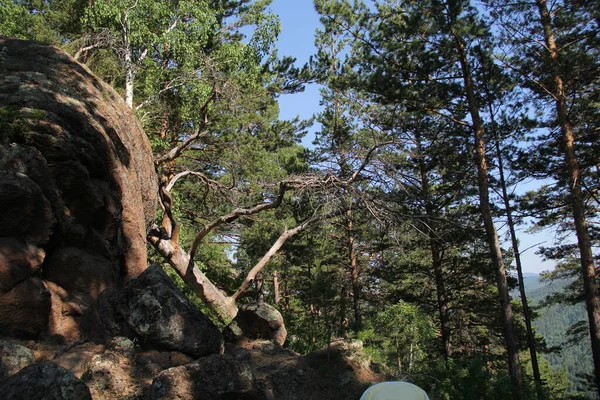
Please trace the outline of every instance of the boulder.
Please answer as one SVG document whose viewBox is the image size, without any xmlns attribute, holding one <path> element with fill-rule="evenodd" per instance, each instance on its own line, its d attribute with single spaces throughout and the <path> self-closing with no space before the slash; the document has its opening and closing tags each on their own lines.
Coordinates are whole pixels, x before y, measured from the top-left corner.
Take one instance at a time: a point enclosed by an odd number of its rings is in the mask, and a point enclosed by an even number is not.
<svg viewBox="0 0 600 400">
<path fill-rule="evenodd" d="M 157 201 L 157 183 L 150 144 L 136 116 L 114 90 L 61 50 L 41 43 L 0 37 L 0 47 L 3 56 L 0 70 L 0 333 L 35 338 L 42 334 L 65 341 L 103 336 L 91 331 L 98 325 L 80 322 L 98 320 L 95 304 L 98 295 L 107 288 L 120 287 L 146 269 L 146 228 L 154 217 Z M 12 324 L 5 315 L 21 302 L 26 310 L 18 313 L 30 316 L 29 320 L 20 317 Z M 32 293 L 40 280 L 53 283 L 50 293 L 62 298 L 52 300 L 52 308 L 44 288 Z M 57 321 L 56 309 L 65 311 L 60 323 L 40 327 L 40 322 Z M 31 315 L 34 301 L 39 313 L 46 313 L 45 317 Z M 82 326 L 76 333 L 68 331 Z"/>
<path fill-rule="evenodd" d="M 226 355 L 213 355 L 200 359 L 195 363 L 166 370 L 155 377 L 149 390 L 148 398 L 152 400 L 181 399 L 213 400 L 226 399 L 259 399 L 263 397 L 257 392 L 252 371 L 247 363 L 237 361 L 233 357 Z"/>
<path fill-rule="evenodd" d="M 112 261 L 98 254 L 94 254 L 74 247 L 63 247 L 52 253 L 44 262 L 44 279 L 55 283 L 71 293 L 84 293 L 90 295 L 93 299 L 97 298 L 99 294 L 119 280 L 118 272 L 119 268 L 115 265 L 116 261 Z"/>
<path fill-rule="evenodd" d="M 91 400 L 92 398 L 89 390 L 85 383 L 78 379 L 70 372 L 64 368 L 54 363 L 49 362 L 30 365 L 0 384 L 0 399 L 10 400 Z"/>
<path fill-rule="evenodd" d="M 267 339 L 272 340 L 281 345 L 285 342 L 287 335 L 282 315 L 278 310 L 266 303 L 262 302 L 258 302 L 244 305 L 240 307 L 238 314 L 235 320 L 236 321 L 244 336 L 253 339 Z"/>
<path fill-rule="evenodd" d="M 32 351 L 26 347 L 8 341 L 0 340 L 0 382 L 1 382 L 15 374 L 25 367 L 34 363 L 34 356 Z"/>
<path fill-rule="evenodd" d="M 99 296 L 97 300 L 97 311 L 102 324 L 110 336 L 122 336 L 130 338 L 134 338 L 136 334 L 127 324 L 124 317 L 117 311 L 117 305 L 120 300 L 119 299 L 120 292 L 117 288 L 111 287 L 103 291 Z"/>
<path fill-rule="evenodd" d="M 196 307 L 192 304 L 159 266 L 151 266 L 137 278 L 130 281 L 127 286 L 123 288 L 116 303 L 117 311 L 124 319 L 129 327 L 146 342 L 167 349 L 184 353 L 194 357 L 199 357 L 221 352 L 223 342 L 219 329 Z"/>
</svg>

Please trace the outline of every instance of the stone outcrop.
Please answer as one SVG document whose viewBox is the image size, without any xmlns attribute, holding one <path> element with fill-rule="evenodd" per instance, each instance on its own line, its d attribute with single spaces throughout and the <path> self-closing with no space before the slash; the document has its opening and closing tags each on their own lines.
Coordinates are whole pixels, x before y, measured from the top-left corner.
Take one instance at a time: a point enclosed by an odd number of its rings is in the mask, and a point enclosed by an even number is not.
<svg viewBox="0 0 600 400">
<path fill-rule="evenodd" d="M 253 374 L 251 368 L 247 363 L 239 361 L 228 355 L 214 355 L 201 359 L 194 363 L 166 370 L 161 373 L 154 379 L 147 398 L 152 400 L 185 399 L 210 400 L 231 399 L 249 400 L 262 398 L 257 391 Z"/>
<path fill-rule="evenodd" d="M 132 341 L 123 337 L 113 337 L 103 345 L 89 342 L 75 343 L 67 346 L 29 341 L 19 343 L 0 341 L 0 370 L 7 373 L 0 380 L 0 399 L 25 399 L 29 400 L 73 398 L 65 388 L 76 387 L 83 399 L 87 398 L 87 388 L 93 400 L 108 400 L 125 398 L 146 399 L 193 399 L 330 400 L 357 398 L 372 383 L 385 379 L 371 371 L 360 342 L 336 341 L 326 348 L 304 356 L 283 348 L 271 340 L 242 340 L 226 346 L 224 354 L 215 354 L 195 359 L 178 352 L 157 350 L 140 340 Z M 22 398 L 17 389 L 20 384 L 24 389 Z M 26 385 L 33 385 L 34 391 L 29 391 Z M 62 391 L 60 396 L 56 397 L 57 390 Z"/>
<path fill-rule="evenodd" d="M 64 342 L 85 339 L 101 339 L 104 335 L 96 313 L 97 296 L 106 288 L 119 287 L 146 269 L 146 227 L 153 220 L 157 198 L 157 184 L 149 142 L 137 118 L 115 91 L 62 51 L 40 43 L 0 37 L 0 230 L 0 335 L 29 338 L 49 337 Z"/>
<path fill-rule="evenodd" d="M 0 339 L 0 361 L 0 399 L 96 399 L 140 398 L 163 399 L 180 398 L 215 399 L 335 399 L 358 398 L 366 386 L 379 378 L 337 346 L 304 357 L 282 347 L 287 335 L 280 312 L 265 303 L 243 305 L 230 332 L 235 343 L 224 346 L 220 330 L 187 299 L 160 267 L 146 267 L 146 228 L 155 216 L 157 183 L 149 143 L 138 120 L 115 91 L 59 49 L 38 43 L 0 37 Z"/>
</svg>

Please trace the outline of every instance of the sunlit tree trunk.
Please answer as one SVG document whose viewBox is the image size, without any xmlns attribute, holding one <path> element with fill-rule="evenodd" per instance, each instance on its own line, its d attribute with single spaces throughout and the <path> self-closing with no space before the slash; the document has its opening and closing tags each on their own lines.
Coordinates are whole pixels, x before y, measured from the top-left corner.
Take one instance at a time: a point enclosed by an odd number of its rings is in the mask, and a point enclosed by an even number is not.
<svg viewBox="0 0 600 400">
<path fill-rule="evenodd" d="M 489 247 L 491 258 L 496 270 L 497 287 L 501 303 L 502 316 L 505 334 L 505 341 L 507 350 L 509 373 L 516 386 L 513 395 L 516 400 L 522 398 L 522 390 L 523 386 L 522 371 L 519 359 L 518 344 L 514 324 L 514 319 L 506 276 L 506 271 L 499 240 L 493 221 L 489 196 L 489 181 L 485 147 L 484 128 L 480 114 L 479 107 L 464 41 L 457 33 L 453 32 L 457 52 L 463 75 L 464 86 L 473 127 L 475 150 L 475 159 L 477 170 L 477 177 L 480 205 L 479 205 Z"/>
<path fill-rule="evenodd" d="M 582 192 L 580 168 L 575 151 L 575 139 L 568 113 L 567 98 L 564 82 L 559 69 L 558 57 L 559 53 L 546 0 L 536 0 L 544 35 L 546 48 L 550 57 L 549 61 L 554 85 L 552 90 L 556 108 L 557 118 L 560 128 L 565 161 L 565 168 L 568 174 L 568 179 L 570 194 L 570 203 L 572 208 L 580 257 L 584 287 L 585 302 L 587 309 L 597 389 L 600 395 L 600 302 L 589 229 L 586 217 L 584 200 Z"/>
<path fill-rule="evenodd" d="M 531 318 L 531 314 L 525 290 L 521 258 L 512 210 L 508 193 L 504 170 L 504 161 L 501 150 L 499 138 L 496 131 L 494 131 L 494 138 L 502 196 L 503 201 L 507 218 L 507 222 L 511 239 L 515 260 L 518 277 L 520 296 L 523 308 L 523 313 L 526 326 L 527 343 L 529 348 L 534 378 L 538 400 L 544 400 L 545 397 L 538 362 L 536 348 L 535 337 L 532 326 Z M 490 116 L 494 113 L 490 111 Z"/>
</svg>

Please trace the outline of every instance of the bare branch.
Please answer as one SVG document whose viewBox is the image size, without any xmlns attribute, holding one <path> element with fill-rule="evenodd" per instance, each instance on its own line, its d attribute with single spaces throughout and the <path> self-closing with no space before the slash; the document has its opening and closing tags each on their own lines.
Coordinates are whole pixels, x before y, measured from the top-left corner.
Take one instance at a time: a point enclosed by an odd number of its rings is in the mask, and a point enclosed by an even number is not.
<svg viewBox="0 0 600 400">
<path fill-rule="evenodd" d="M 217 181 L 213 180 L 209 178 L 204 174 L 199 172 L 187 170 L 178 173 L 172 177 L 170 181 L 166 186 L 166 190 L 170 192 L 174 186 L 177 181 L 183 177 L 188 175 L 192 175 L 197 177 L 201 179 L 206 185 L 213 189 L 219 189 L 224 190 L 229 188 Z"/>
<path fill-rule="evenodd" d="M 249 208 L 238 208 L 227 214 L 216 219 L 215 219 L 205 226 L 196 236 L 189 252 L 190 262 L 193 260 L 198 247 L 205 236 L 212 231 L 223 224 L 230 223 L 242 216 L 247 216 L 259 213 L 271 209 L 277 208 L 282 202 L 284 196 L 288 188 L 283 182 L 280 186 L 279 192 L 275 200 L 270 202 L 264 202 L 253 207 Z"/>
<path fill-rule="evenodd" d="M 288 239 L 305 229 L 321 217 L 315 215 L 314 216 L 306 220 L 297 226 L 291 229 L 286 229 L 279 237 L 267 252 L 255 266 L 250 270 L 245 279 L 236 292 L 230 297 L 234 302 L 241 296 L 246 293 L 250 286 L 257 276 L 267 264 L 270 260 L 280 249 Z"/>
<path fill-rule="evenodd" d="M 182 152 L 192 145 L 195 141 L 201 137 L 208 135 L 208 131 L 199 129 L 195 133 L 191 135 L 187 138 L 179 145 L 173 148 L 165 154 L 156 158 L 155 159 L 155 164 L 158 165 L 173 161 L 180 156 Z"/>
<path fill-rule="evenodd" d="M 115 45 L 118 39 L 109 29 L 104 28 L 92 33 L 84 35 L 84 36 L 74 42 L 73 44 L 77 43 L 81 43 L 80 47 L 76 51 L 73 56 L 74 59 L 79 61 L 81 56 L 85 53 L 91 50 L 99 48 L 107 48 Z"/>
<path fill-rule="evenodd" d="M 468 127 L 472 127 L 471 126 L 470 124 L 455 118 L 438 110 L 430 108 L 424 108 L 423 110 L 440 116 L 460 125 Z"/>
<path fill-rule="evenodd" d="M 193 262 L 189 260 L 186 253 L 170 240 L 163 240 L 161 233 L 157 226 L 149 232 L 148 240 L 176 271 L 180 276 L 190 287 L 196 294 L 213 307 L 219 317 L 223 322 L 228 323 L 234 319 L 238 311 L 234 301 L 228 297 L 220 290 L 197 268 Z"/>
<path fill-rule="evenodd" d="M 361 165 L 352 175 L 350 179 L 344 183 L 349 184 L 356 180 L 362 171 L 366 168 L 370 161 L 370 159 L 373 153 L 378 149 L 385 146 L 390 145 L 395 143 L 393 141 L 389 141 L 383 143 L 374 145 L 367 153 Z"/>
</svg>

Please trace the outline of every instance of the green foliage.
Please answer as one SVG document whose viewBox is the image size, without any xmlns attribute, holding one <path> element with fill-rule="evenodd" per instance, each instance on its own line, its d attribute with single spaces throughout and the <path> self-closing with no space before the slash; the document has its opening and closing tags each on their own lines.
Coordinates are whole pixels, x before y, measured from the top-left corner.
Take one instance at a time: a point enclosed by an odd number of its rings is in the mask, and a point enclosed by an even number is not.
<svg viewBox="0 0 600 400">
<path fill-rule="evenodd" d="M 451 360 L 446 363 L 437 363 L 425 374 L 418 377 L 415 382 L 428 393 L 431 399 L 457 400 L 495 399 L 499 400 L 512 398 L 512 384 L 508 376 L 492 369 L 490 361 L 485 356 L 477 356 L 465 361 Z M 529 400 L 534 398 L 531 393 L 522 393 L 523 399 Z"/>
<path fill-rule="evenodd" d="M 0 131 L 2 134 L 0 138 L 0 143 L 8 144 L 12 143 L 25 144 L 29 144 L 31 139 L 32 131 L 30 126 L 46 116 L 46 112 L 42 110 L 35 110 L 23 107 L 13 106 L 8 106 L 6 107 L 0 108 Z"/>
<path fill-rule="evenodd" d="M 0 1 L 0 34 L 11 37 L 15 37 L 25 39 L 30 39 L 35 37 L 32 27 L 35 22 L 26 9 L 13 1 Z"/>
<path fill-rule="evenodd" d="M 486 129 L 496 134 L 512 173 L 549 180 L 552 184 L 519 199 L 521 213 L 534 218 L 538 228 L 553 227 L 566 238 L 573 228 L 556 120 L 546 101 L 553 72 L 537 43 L 544 43 L 531 3 L 486 1 L 488 10 L 468 0 L 363 2 L 344 0 L 315 0 L 323 25 L 316 35 L 318 52 L 309 67 L 297 68 L 292 57 L 280 58 L 274 45 L 281 30 L 279 18 L 269 10 L 270 0 L 212 1 L 98 0 L 0 1 L 0 34 L 40 40 L 65 47 L 120 92 L 133 85 L 133 105 L 147 131 L 157 160 L 192 137 L 197 139 L 173 159 L 158 162 L 159 174 L 167 181 L 184 172 L 172 190 L 175 217 L 182 227 L 179 244 L 187 250 L 200 230 L 234 210 L 271 202 L 277 197 L 280 181 L 306 172 L 349 180 L 360 167 L 354 187 L 288 192 L 277 209 L 229 220 L 207 234 L 195 255 L 196 265 L 220 288 L 231 294 L 282 232 L 321 211 L 340 206 L 340 214 L 323 221 L 317 230 L 304 232 L 289 240 L 271 260 L 247 295 L 273 302 L 275 271 L 279 280 L 279 303 L 289 334 L 288 346 L 302 354 L 324 347 L 337 336 L 355 336 L 364 341 L 367 355 L 393 377 L 413 379 L 435 399 L 508 399 L 514 389 L 507 375 L 502 324 L 494 274 L 477 207 L 477 188 L 470 141 L 473 119 L 466 96 L 463 69 L 456 56 L 457 43 L 464 43 L 477 97 Z M 559 65 L 568 88 L 570 117 L 574 127 L 591 227 L 598 225 L 598 151 L 598 8 L 584 2 L 558 2 L 553 14 L 561 50 Z M 557 301 L 575 304 L 582 299 L 581 282 L 577 278 L 578 248 L 567 242 L 540 250 L 546 258 L 562 261 L 554 275 L 571 281 L 565 292 L 552 294 L 535 325 L 551 346 L 564 344 L 562 354 L 550 354 L 541 364 L 548 400 L 577 398 L 565 378 L 581 374 L 587 350 L 581 307 L 556 305 Z M 298 92 L 309 79 L 322 83 L 323 112 L 315 117 L 321 126 L 310 152 L 298 144 L 312 121 L 279 121 L 277 95 Z M 44 115 L 10 106 L 0 110 L 1 144 L 29 141 L 29 125 Z M 213 311 L 191 292 L 171 269 L 166 269 L 190 299 L 209 315 Z M 511 38 L 505 37 L 497 24 L 512 20 L 519 28 Z M 574 323 L 571 347 L 565 345 L 566 333 L 559 327 Z M 528 381 L 523 398 L 533 398 L 533 386 Z M 514 49 L 497 57 L 504 45 Z M 597 244 L 598 230 L 593 228 L 592 239 Z M 492 174 L 497 160 L 489 157 Z M 452 354 L 446 361 L 445 343 Z"/>
<path fill-rule="evenodd" d="M 403 302 L 385 307 L 386 308 L 374 315 L 367 325 L 367 329 L 360 331 L 357 338 L 364 342 L 367 352 L 372 354 L 374 361 L 387 365 L 398 375 L 403 372 L 412 373 L 418 368 L 422 368 L 427 362 L 435 337 L 435 330 L 431 319 L 414 305 Z"/>
<path fill-rule="evenodd" d="M 573 282 L 572 278 L 568 279 L 548 281 L 540 280 L 542 286 L 535 289 L 528 290 L 528 296 L 540 315 L 534 321 L 536 332 L 543 336 L 549 347 L 558 349 L 542 356 L 552 368 L 566 371 L 569 380 L 574 387 L 568 392 L 574 396 L 574 391 L 586 392 L 588 388 L 586 386 L 585 377 L 593 372 L 593 363 L 590 351 L 590 342 L 585 309 L 581 304 L 570 304 L 563 302 L 548 301 L 568 289 Z M 569 335 L 570 328 L 582 323 L 584 327 L 583 335 Z M 549 385 L 556 383 L 557 378 L 547 380 Z"/>
</svg>

